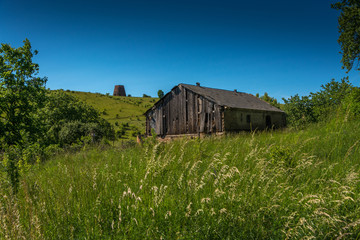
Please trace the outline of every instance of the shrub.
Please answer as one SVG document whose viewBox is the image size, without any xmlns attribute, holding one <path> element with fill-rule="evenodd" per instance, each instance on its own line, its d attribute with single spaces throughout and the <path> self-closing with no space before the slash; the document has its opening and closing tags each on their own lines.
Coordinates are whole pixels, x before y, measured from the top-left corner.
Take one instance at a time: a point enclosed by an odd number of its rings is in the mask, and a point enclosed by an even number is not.
<svg viewBox="0 0 360 240">
<path fill-rule="evenodd" d="M 313 114 L 317 121 L 326 120 L 331 113 L 334 112 L 335 108 L 340 105 L 347 95 L 351 93 L 353 87 L 347 78 L 343 78 L 339 83 L 333 79 L 328 83 L 324 85 L 321 85 L 321 90 L 315 93 L 311 93 L 309 97 L 310 97 L 312 102 L 313 108 Z"/>
<path fill-rule="evenodd" d="M 116 137 L 118 138 L 122 138 L 120 137 L 124 136 L 125 132 L 125 129 L 123 128 L 121 128 L 116 131 Z"/>
<path fill-rule="evenodd" d="M 349 81 L 348 78 L 344 78 L 339 82 L 332 80 L 326 84 L 321 86 L 321 90 L 317 92 L 312 93 L 308 96 L 304 96 L 300 97 L 297 95 L 293 96 L 288 99 L 283 99 L 285 104 L 283 108 L 287 115 L 287 119 L 289 124 L 293 126 L 298 127 L 303 126 L 309 123 L 317 122 L 327 120 L 332 113 L 336 112 L 336 108 L 338 108 L 347 97 L 349 102 L 356 102 L 356 96 L 352 93 L 354 88 Z M 353 99 L 348 98 L 349 94 L 355 98 Z"/>
<path fill-rule="evenodd" d="M 353 117 L 360 117 L 360 88 L 356 87 L 354 87 L 350 93 L 344 100 L 344 102 L 342 106 L 343 110 L 345 111 Z"/>
<path fill-rule="evenodd" d="M 297 127 L 303 126 L 316 120 L 314 116 L 313 109 L 313 105 L 311 99 L 307 96 L 300 97 L 296 93 L 296 95 L 291 97 L 287 99 L 282 98 L 285 103 L 284 108 L 284 110 L 287 114 L 287 120 L 290 125 Z"/>
<path fill-rule="evenodd" d="M 95 133 L 94 141 L 98 141 L 102 138 L 107 138 L 111 140 L 116 136 L 110 123 L 100 117 L 99 112 L 90 106 L 69 95 L 59 91 L 55 91 L 47 94 L 47 100 L 44 108 L 40 110 L 38 114 L 43 124 L 43 130 L 44 132 L 43 139 L 38 140 L 46 145 L 53 144 L 71 144 L 78 141 L 82 136 L 86 136 L 91 133 Z"/>
</svg>

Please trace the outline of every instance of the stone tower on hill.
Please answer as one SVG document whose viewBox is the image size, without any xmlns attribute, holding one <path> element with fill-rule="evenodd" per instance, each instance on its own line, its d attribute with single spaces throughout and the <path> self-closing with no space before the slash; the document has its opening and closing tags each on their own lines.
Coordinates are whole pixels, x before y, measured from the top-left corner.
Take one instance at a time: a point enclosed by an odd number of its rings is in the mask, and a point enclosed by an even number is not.
<svg viewBox="0 0 360 240">
<path fill-rule="evenodd" d="M 126 96 L 125 87 L 122 85 L 115 85 L 114 92 L 113 91 L 113 96 Z"/>
</svg>

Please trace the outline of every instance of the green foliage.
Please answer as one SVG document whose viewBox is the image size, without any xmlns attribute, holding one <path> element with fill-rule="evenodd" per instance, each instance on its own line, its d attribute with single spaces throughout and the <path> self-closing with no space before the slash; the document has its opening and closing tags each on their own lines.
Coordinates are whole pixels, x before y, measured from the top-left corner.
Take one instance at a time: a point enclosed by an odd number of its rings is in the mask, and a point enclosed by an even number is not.
<svg viewBox="0 0 360 240">
<path fill-rule="evenodd" d="M 120 129 L 116 130 L 116 137 L 118 138 L 122 138 L 123 137 L 125 133 L 125 129 L 123 128 L 118 128 Z"/>
<path fill-rule="evenodd" d="M 150 98 L 152 97 L 146 94 L 143 94 L 143 98 Z"/>
<path fill-rule="evenodd" d="M 84 136 L 91 136 L 94 143 L 97 142 L 103 138 L 113 139 L 115 134 L 110 124 L 105 120 L 101 118 L 99 112 L 92 107 L 84 103 L 62 91 L 52 91 L 47 94 L 47 100 L 45 106 L 40 110 L 39 114 L 44 124 L 44 131 L 46 132 L 44 140 L 44 144 L 48 145 L 51 144 L 56 144 L 60 143 L 61 145 L 74 143 L 79 141 Z"/>
<path fill-rule="evenodd" d="M 97 123 L 86 123 L 79 121 L 72 121 L 68 122 L 65 122 L 61 128 L 58 134 L 59 136 L 59 143 L 62 145 L 70 145 L 74 143 L 81 142 L 84 137 L 89 137 L 91 141 L 86 141 L 89 142 L 99 142 L 104 136 L 105 138 L 104 128 Z"/>
<path fill-rule="evenodd" d="M 18 163 L 19 157 L 21 150 L 17 145 L 12 145 L 7 147 L 7 150 L 4 154 L 2 159 L 2 163 L 3 169 L 4 169 L 11 184 L 12 190 L 16 194 L 18 190 L 19 180 L 19 172 Z"/>
<path fill-rule="evenodd" d="M 344 100 L 342 106 L 343 110 L 352 117 L 359 118 L 360 116 L 360 88 L 356 87 L 354 87 L 350 93 Z"/>
<path fill-rule="evenodd" d="M 0 142 L 0 151 L 6 148 L 7 152 L 5 153 L 6 169 L 11 183 L 15 192 L 17 191 L 18 179 L 19 172 L 18 165 L 18 155 L 14 153 L 21 151 L 21 146 L 23 142 L 36 142 L 38 137 L 41 136 L 41 124 L 38 118 L 34 113 L 41 107 L 45 97 L 45 90 L 46 78 L 35 77 L 39 71 L 39 65 L 32 62 L 32 57 L 37 54 L 37 50 L 33 51 L 29 40 L 25 38 L 23 47 L 13 48 L 8 44 L 1 44 L 0 53 Z"/>
<path fill-rule="evenodd" d="M 140 135 L 141 131 L 135 126 L 131 126 L 131 132 L 130 133 L 132 137 L 138 137 L 136 136 Z"/>
<path fill-rule="evenodd" d="M 280 108 L 280 104 L 278 103 L 277 99 L 273 98 L 275 97 L 270 97 L 266 91 L 263 96 L 260 97 L 258 93 L 257 92 L 256 96 L 264 101 L 268 102 L 270 104 L 275 107 Z"/>
<path fill-rule="evenodd" d="M 40 107 L 44 100 L 45 94 L 45 88 L 46 78 L 35 77 L 39 71 L 39 65 L 32 62 L 32 57 L 37 54 L 37 50 L 33 51 L 31 47 L 30 41 L 26 39 L 23 46 L 18 48 L 13 48 L 8 44 L 1 44 L 0 53 L 0 136 L 3 136 L 2 140 L 9 145 L 13 145 L 21 141 L 22 136 L 22 132 L 28 133 L 32 141 L 35 141 L 39 134 L 38 129 L 38 122 L 33 113 Z"/>
<path fill-rule="evenodd" d="M 67 153 L 55 157 L 51 160 L 27 170 L 25 165 L 20 188 L 16 198 L 10 193 L 7 182 L 0 178 L 0 239 L 174 239 L 355 239 L 359 236 L 360 202 L 360 167 L 359 163 L 360 153 L 360 122 L 338 118 L 324 123 L 314 124 L 301 131 L 286 131 L 264 132 L 198 139 L 185 139 L 164 143 L 147 141 L 142 147 L 128 141 L 119 148 L 96 148 L 71 154 Z"/>
<path fill-rule="evenodd" d="M 162 98 L 164 96 L 164 92 L 162 90 L 158 90 L 158 92 L 157 93 L 159 98 Z"/>
<path fill-rule="evenodd" d="M 343 78 L 339 83 L 333 79 L 328 83 L 324 85 L 321 85 L 321 90 L 315 93 L 311 93 L 310 96 L 313 107 L 314 116 L 318 121 L 326 119 L 330 113 L 335 111 L 336 107 L 340 105 L 347 95 L 349 95 L 353 87 L 347 78 Z"/>
<path fill-rule="evenodd" d="M 290 168 L 294 168 L 296 165 L 296 161 L 295 161 L 291 151 L 289 148 L 282 147 L 278 146 L 275 146 L 270 149 L 270 151 L 269 156 L 272 164 L 279 165 L 279 164 L 285 167 Z"/>
<path fill-rule="evenodd" d="M 144 112 L 154 104 L 152 103 L 158 99 L 156 98 L 150 98 L 130 97 L 114 96 L 113 98 L 107 97 L 102 97 L 98 94 L 81 92 L 74 92 L 68 94 L 86 103 L 101 112 L 106 108 L 107 115 L 102 115 L 102 117 L 113 125 L 116 132 L 120 128 L 121 124 L 126 122 L 131 125 L 136 126 L 141 132 L 145 132 L 145 119 Z M 125 139 L 135 139 L 130 134 L 127 128 L 125 134 L 120 138 Z M 115 126 L 115 122 L 119 122 L 119 126 Z"/>
<path fill-rule="evenodd" d="M 338 27 L 340 35 L 338 41 L 341 48 L 343 68 L 346 68 L 349 72 L 353 67 L 355 63 L 357 70 L 359 70 L 360 50 L 360 0 L 342 0 L 334 4 L 332 4 L 332 8 L 336 9 L 341 11 L 340 15 L 338 19 L 339 26 Z"/>
<path fill-rule="evenodd" d="M 343 78 L 340 82 L 335 81 L 334 79 L 325 85 L 321 85 L 321 90 L 317 92 L 312 93 L 308 96 L 304 96 L 300 97 L 297 95 L 293 96 L 288 99 L 283 99 L 284 103 L 283 109 L 287 114 L 287 120 L 292 126 L 299 127 L 303 127 L 310 123 L 328 120 L 331 119 L 331 115 L 335 113 L 336 111 L 350 94 L 352 96 L 354 88 L 347 78 Z M 347 102 L 351 101 L 353 100 L 348 99 Z"/>
<path fill-rule="evenodd" d="M 316 120 L 314 116 L 313 109 L 313 105 L 311 99 L 307 96 L 300 97 L 297 93 L 295 96 L 291 96 L 288 100 L 283 98 L 283 100 L 285 104 L 283 108 L 284 110 L 287 114 L 287 120 L 292 126 L 299 127 L 304 126 L 309 123 L 315 122 Z"/>
</svg>

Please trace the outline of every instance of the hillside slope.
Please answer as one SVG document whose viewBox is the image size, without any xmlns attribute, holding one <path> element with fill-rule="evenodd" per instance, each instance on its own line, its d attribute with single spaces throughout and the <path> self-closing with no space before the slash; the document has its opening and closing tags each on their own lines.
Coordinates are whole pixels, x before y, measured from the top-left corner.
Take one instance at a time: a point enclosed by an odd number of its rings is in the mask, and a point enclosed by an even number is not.
<svg viewBox="0 0 360 240">
<path fill-rule="evenodd" d="M 130 130 L 135 127 L 137 129 L 142 133 L 146 132 L 145 131 L 145 118 L 144 114 L 146 110 L 152 106 L 159 98 L 153 98 L 129 97 L 125 97 L 104 95 L 99 93 L 94 93 L 71 91 L 67 91 L 68 94 L 74 96 L 92 106 L 96 109 L 101 113 L 103 118 L 110 122 L 114 126 L 115 130 L 121 129 L 121 124 L 130 126 L 126 130 Z M 130 137 L 129 132 L 123 137 Z"/>
<path fill-rule="evenodd" d="M 6 181 L 0 179 L 0 238 L 49 239 L 252 239 L 357 239 L 360 235 L 360 164 L 360 121 L 349 122 L 345 119 L 314 125 L 302 131 L 287 130 L 249 134 L 245 133 L 200 139 L 184 139 L 166 143 L 148 139 L 144 145 L 126 148 L 96 149 L 58 156 L 42 165 L 36 166 L 24 173 L 19 194 L 15 197 L 11 195 Z"/>
</svg>

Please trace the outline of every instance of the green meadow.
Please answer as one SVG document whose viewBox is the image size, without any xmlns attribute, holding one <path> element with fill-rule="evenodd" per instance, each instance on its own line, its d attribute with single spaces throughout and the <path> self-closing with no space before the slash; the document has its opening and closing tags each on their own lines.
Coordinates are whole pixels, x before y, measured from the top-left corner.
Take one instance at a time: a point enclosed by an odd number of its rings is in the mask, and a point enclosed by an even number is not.
<svg viewBox="0 0 360 240">
<path fill-rule="evenodd" d="M 338 116 L 329 122 L 313 124 L 302 130 L 287 129 L 275 131 L 232 134 L 219 137 L 206 137 L 202 139 L 182 139 L 169 142 L 161 142 L 149 137 L 142 146 L 130 144 L 121 148 L 98 146 L 85 146 L 81 151 L 60 153 L 47 162 L 19 168 L 22 172 L 18 195 L 12 195 L 10 184 L 3 175 L 0 181 L 0 239 L 360 239 L 360 233 L 360 137 L 360 121 L 349 121 L 346 116 Z"/>
<path fill-rule="evenodd" d="M 334 79 L 320 86 L 320 90 L 304 96 L 294 95 L 280 102 L 266 93 L 259 98 L 284 111 L 288 125 L 284 128 L 261 131 L 226 133 L 220 136 L 183 137 L 175 139 L 162 139 L 154 133 L 137 144 L 134 138 L 145 131 L 145 112 L 159 99 L 148 97 L 116 97 L 106 94 L 46 89 L 47 77 L 39 77 L 39 65 L 31 60 L 38 52 L 26 37 L 22 46 L 15 48 L 8 43 L 1 43 L 0 48 L 0 239 L 42 239 L 179 239 L 183 240 L 204 239 L 360 239 L 360 87 L 351 83 L 348 74 L 350 70 L 359 71 L 360 54 L 359 50 L 360 2 L 343 0 L 330 5 L 339 12 L 338 23 L 341 62 L 347 76 L 338 81 Z M 312 78 L 305 76 L 304 85 L 312 79 L 320 82 L 319 75 Z M 55 64 L 66 68 L 67 73 L 73 73 L 69 65 Z M 103 52 L 110 53 L 100 44 L 93 44 Z M 291 72 L 287 81 L 295 81 L 303 77 L 292 78 Z M 303 91 L 308 91 L 313 87 L 305 85 Z M 287 68 L 278 64 L 280 72 Z M 290 59 L 299 60 L 295 53 Z M 252 109 L 252 103 L 248 102 L 248 109 Z M 142 65 L 141 61 L 135 63 L 137 67 Z M 216 59 L 210 58 L 215 67 Z"/>
</svg>

